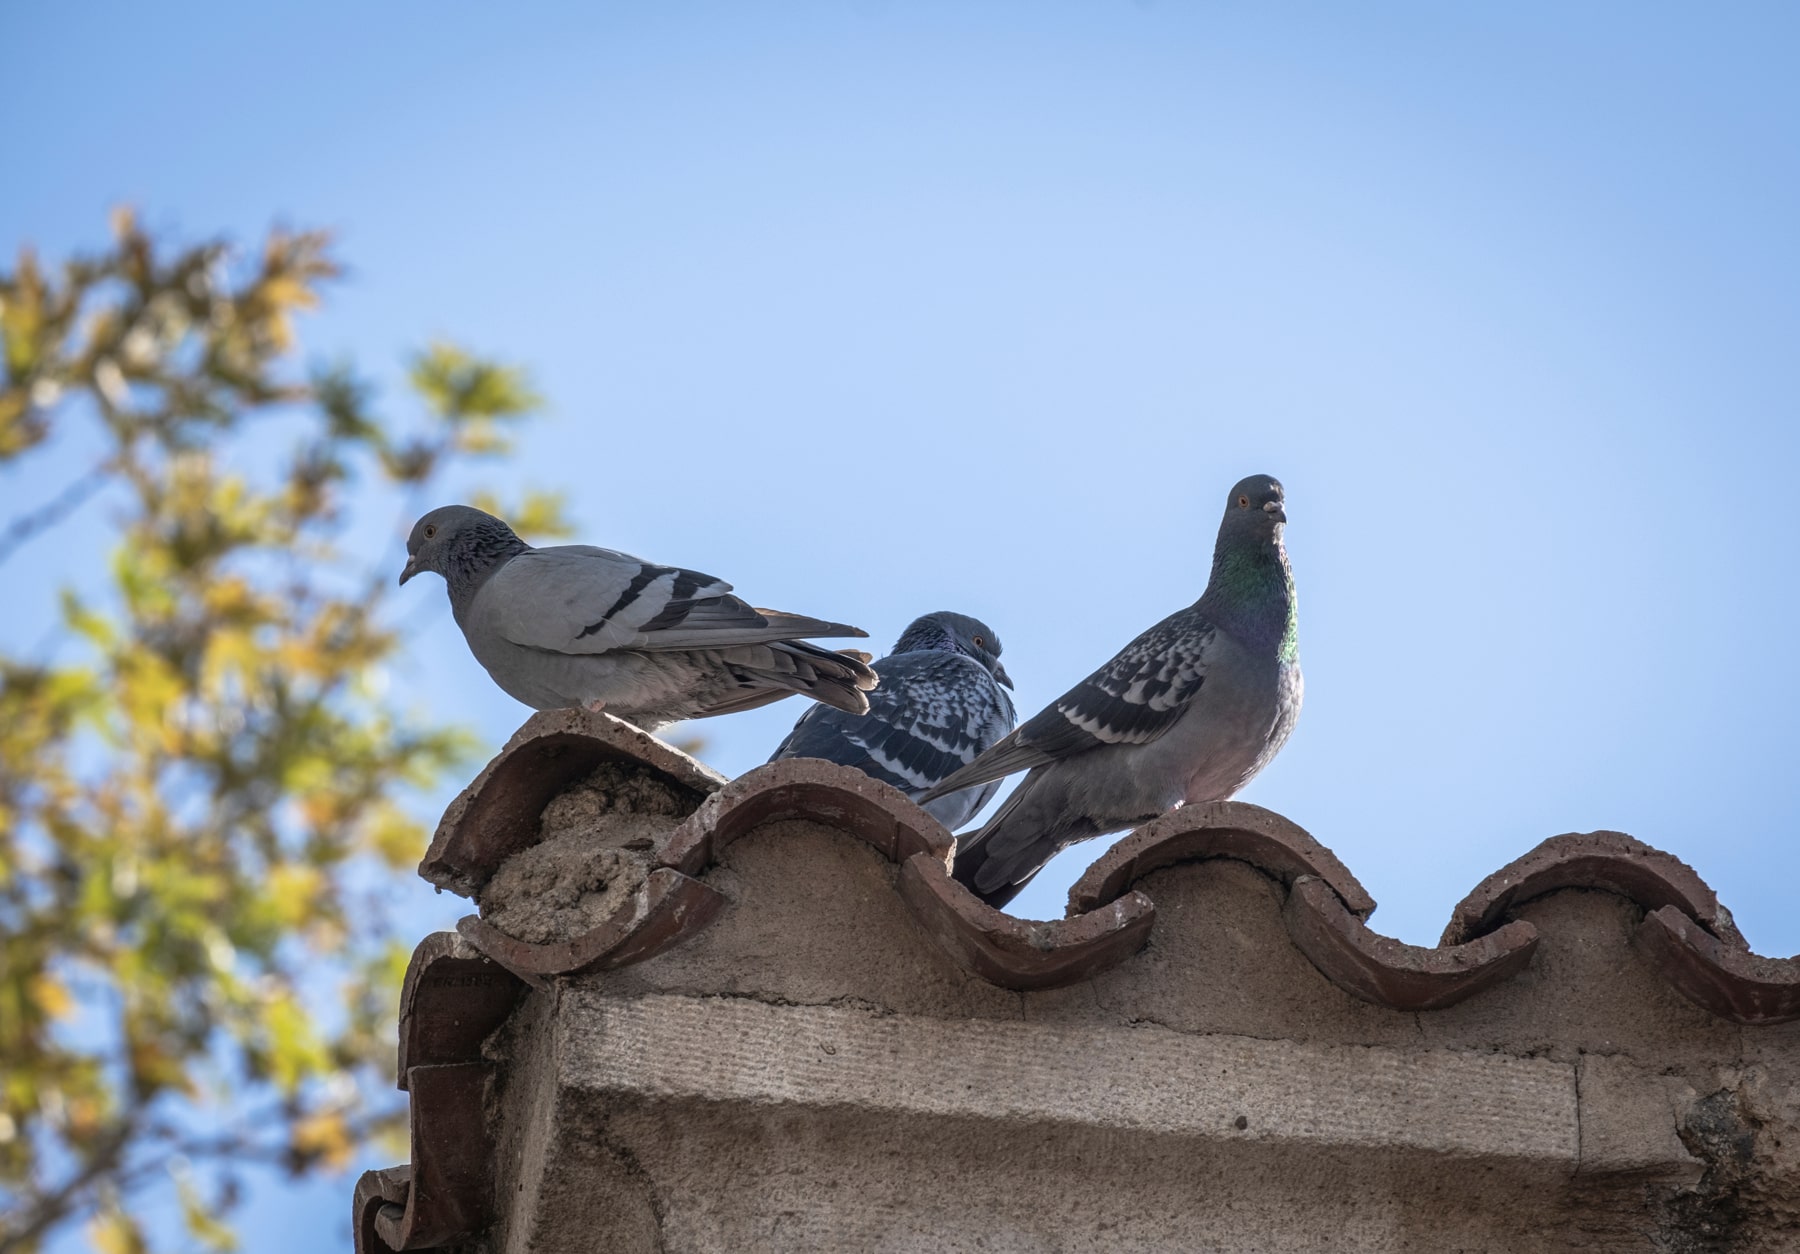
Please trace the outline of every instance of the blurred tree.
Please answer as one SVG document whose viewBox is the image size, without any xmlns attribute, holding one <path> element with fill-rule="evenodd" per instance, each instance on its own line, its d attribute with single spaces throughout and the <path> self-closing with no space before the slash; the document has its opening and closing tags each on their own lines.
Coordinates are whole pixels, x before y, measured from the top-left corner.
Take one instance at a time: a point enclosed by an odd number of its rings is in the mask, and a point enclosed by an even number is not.
<svg viewBox="0 0 1800 1254">
<path fill-rule="evenodd" d="M 396 796 L 429 785 L 473 748 L 467 734 L 422 723 L 383 691 L 383 667 L 398 645 L 387 615 L 397 547 L 374 570 L 346 550 L 347 496 L 385 502 L 409 521 L 420 493 L 458 459 L 505 455 L 508 428 L 538 404 L 522 374 L 440 343 L 417 356 L 410 375 L 423 414 L 405 430 L 371 412 L 368 389 L 342 366 L 307 377 L 296 371 L 292 320 L 339 271 L 324 234 L 274 232 L 247 264 L 217 243 L 169 253 L 122 213 L 109 251 L 49 269 L 27 249 L 0 279 L 0 463 L 27 458 L 55 433 L 98 451 L 90 469 L 43 505 L 0 529 L 0 561 L 103 492 L 119 535 L 102 593 L 62 590 L 59 638 L 43 658 L 0 655 L 0 1251 L 30 1251 L 63 1222 L 85 1218 L 93 1245 L 108 1252 L 148 1248 L 134 1195 L 150 1186 L 173 1190 L 196 1245 L 226 1250 L 238 1165 L 271 1161 L 297 1173 L 344 1164 L 362 1142 L 395 1127 L 404 1110 L 391 1086 L 395 1000 L 407 950 L 383 925 L 379 891 L 422 852 L 426 834 Z M 524 532 L 560 531 L 558 501 L 538 494 L 505 511 Z"/>
</svg>

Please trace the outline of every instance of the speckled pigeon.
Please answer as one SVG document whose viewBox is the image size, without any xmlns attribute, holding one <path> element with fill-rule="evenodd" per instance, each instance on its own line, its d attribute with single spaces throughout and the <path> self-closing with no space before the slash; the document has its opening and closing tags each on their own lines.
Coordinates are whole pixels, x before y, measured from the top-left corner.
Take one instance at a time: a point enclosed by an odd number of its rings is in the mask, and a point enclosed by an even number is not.
<svg viewBox="0 0 1800 1254">
<path fill-rule="evenodd" d="M 428 512 L 412 529 L 401 584 L 423 570 L 445 576 L 453 613 L 475 657 L 504 691 L 537 710 L 578 706 L 605 710 L 651 731 L 675 721 L 740 711 L 802 692 L 853 714 L 865 712 L 876 677 L 863 654 L 839 653 L 801 642 L 801 637 L 862 637 L 867 633 L 850 626 L 754 607 L 730 593 L 732 585 L 709 575 L 649 562 L 614 550 L 582 545 L 536 548 L 521 540 L 504 521 L 469 506 L 451 505 Z"/>
<path fill-rule="evenodd" d="M 1218 536 L 1208 585 L 1199 600 L 1141 634 L 1110 661 L 975 760 L 922 795 L 923 802 L 1027 768 L 1031 771 L 990 820 L 959 843 L 953 873 L 983 900 L 1000 907 L 1012 899 L 1058 851 L 1082 840 L 1139 824 L 1183 803 L 1229 798 L 1251 780 L 1278 752 L 1294 727 L 1302 699 L 1294 583 L 1283 541 L 1285 495 L 1280 482 L 1258 474 L 1232 488 Z"/>
<path fill-rule="evenodd" d="M 907 627 L 888 656 L 873 664 L 881 683 L 869 696 L 869 713 L 858 715 L 816 704 L 804 714 L 770 759 L 812 757 L 852 766 L 914 798 L 975 758 L 1013 728 L 1017 715 L 1005 689 L 1013 686 L 999 659 L 1001 644 L 991 629 L 976 619 L 949 611 L 921 616 Z M 997 779 L 935 799 L 925 809 L 952 831 L 975 815 L 1000 786 Z"/>
</svg>

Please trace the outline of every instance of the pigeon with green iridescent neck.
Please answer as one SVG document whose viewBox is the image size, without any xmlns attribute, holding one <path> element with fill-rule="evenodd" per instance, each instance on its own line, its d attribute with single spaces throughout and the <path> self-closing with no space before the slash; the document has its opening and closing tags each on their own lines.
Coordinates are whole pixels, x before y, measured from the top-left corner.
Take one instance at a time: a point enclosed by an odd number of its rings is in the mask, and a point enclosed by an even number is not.
<svg viewBox="0 0 1800 1254">
<path fill-rule="evenodd" d="M 866 654 L 833 652 L 804 642 L 803 637 L 862 637 L 859 628 L 752 606 L 732 594 L 730 583 L 691 570 L 656 564 L 613 550 L 581 545 L 535 548 L 519 538 L 505 522 L 473 507 L 454 505 L 433 510 L 418 521 L 409 538 L 401 584 L 423 570 L 445 577 L 453 614 L 477 660 L 507 694 L 536 709 L 579 707 L 606 711 L 651 731 L 672 722 L 745 710 L 800 693 L 856 714 L 869 709 L 865 692 L 877 684 Z"/>
<path fill-rule="evenodd" d="M 1238 482 L 1228 497 L 1206 590 L 1197 601 L 1141 634 L 1102 667 L 969 764 L 921 795 L 920 803 L 1022 770 L 1030 772 L 986 824 L 959 842 L 953 874 L 987 903 L 1002 907 L 1057 853 L 1078 841 L 1135 826 L 1184 803 L 1226 799 L 1244 787 L 1278 752 L 1295 726 L 1302 699 L 1294 583 L 1283 541 L 1285 498 L 1281 483 L 1260 474 Z"/>
</svg>

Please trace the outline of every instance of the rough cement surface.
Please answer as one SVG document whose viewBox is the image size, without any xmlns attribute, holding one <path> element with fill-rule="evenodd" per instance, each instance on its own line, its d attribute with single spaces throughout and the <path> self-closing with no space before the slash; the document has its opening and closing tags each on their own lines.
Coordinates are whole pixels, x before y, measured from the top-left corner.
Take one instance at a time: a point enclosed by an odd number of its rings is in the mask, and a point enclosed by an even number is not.
<svg viewBox="0 0 1800 1254">
<path fill-rule="evenodd" d="M 1725 1085 L 1690 1105 L 1683 1114 L 1679 1136 L 1705 1167 L 1696 1186 L 1662 1197 L 1657 1249 L 1672 1254 L 1710 1254 L 1714 1251 L 1777 1254 L 1800 1249 L 1800 1090 L 1791 1065 L 1783 1078 L 1760 1066 L 1727 1075 Z"/>
<path fill-rule="evenodd" d="M 677 824 L 697 807 L 696 797 L 643 768 L 608 760 L 577 784 L 558 795 L 543 810 L 539 842 L 505 860 L 480 892 L 478 902 L 483 918 L 516 939 L 537 943 L 572 939 L 604 923 L 644 881 L 656 852 Z"/>
<path fill-rule="evenodd" d="M 1543 938 L 1528 968 L 1517 977 L 1459 1005 L 1418 1017 L 1423 1038 L 1428 1044 L 1481 1044 L 1518 1053 L 1539 1053 L 1570 1061 L 1585 1053 L 1624 1055 L 1644 1065 L 1702 1073 L 1740 1054 L 1745 1036 L 1764 1029 L 1747 1029 L 1717 1017 L 1684 999 L 1648 965 L 1632 945 L 1632 935 L 1642 918 L 1641 908 L 1614 894 L 1589 890 L 1563 890 L 1520 906 L 1517 915 L 1535 925 Z"/>
<path fill-rule="evenodd" d="M 869 846 L 811 821 L 771 823 L 725 848 L 721 863 L 708 872 L 706 882 L 726 895 L 729 904 L 715 921 L 691 940 L 644 963 L 595 977 L 603 988 L 625 994 L 646 992 L 733 993 L 807 1005 L 846 1000 L 901 1012 L 1019 1019 L 1022 994 L 996 987 L 956 964 L 915 922 L 895 886 L 899 868 Z"/>
<path fill-rule="evenodd" d="M 1023 1122 L 1047 1129 L 1060 1124 L 1092 1125 L 1245 1144 L 1269 1141 L 1496 1158 L 1519 1156 L 1575 1167 L 1579 1150 L 1575 1069 L 1566 1064 L 1494 1054 L 1311 1045 L 1234 1036 L 1185 1034 L 1151 1025 L 1126 1030 L 905 1016 L 854 1008 L 774 1006 L 752 999 L 657 996 L 618 1000 L 571 988 L 559 1016 L 561 1087 L 651 1097 L 841 1109 L 898 1110 L 930 1115 Z M 1686 1162 L 1665 1102 L 1666 1147 Z"/>
<path fill-rule="evenodd" d="M 1525 1166 L 1484 1170 L 1485 1188 L 1473 1196 L 1429 1158 L 1387 1156 L 1371 1163 L 1346 1152 L 1249 1146 L 1207 1154 L 1176 1138 L 1099 1129 L 1063 1130 L 1048 1136 L 979 1121 L 934 1120 L 890 1112 L 820 1122 L 772 1106 L 732 1105 L 679 1109 L 630 1101 L 596 1104 L 571 1104 L 590 1120 L 605 1115 L 610 1135 L 631 1145 L 661 1219 L 655 1246 L 613 1246 L 589 1233 L 543 1228 L 537 1254 L 640 1248 L 694 1254 L 702 1251 L 935 1252 L 1281 1251 L 1285 1254 L 1444 1254 L 1448 1251 L 1526 1252 L 1549 1248 L 1550 1233 L 1530 1218 L 1537 1197 L 1556 1187 L 1554 1175 Z"/>
<path fill-rule="evenodd" d="M 1148 946 L 1134 959 L 1099 975 L 1083 986 L 1027 995 L 1027 1016 L 1063 1019 L 1072 1015 L 1107 1023 L 1157 1023 L 1176 1030 L 1355 1044 L 1412 1045 L 1418 1039 L 1417 1016 L 1367 1004 L 1336 987 L 1315 968 L 1291 941 L 1281 916 L 1287 893 L 1279 883 L 1242 861 L 1220 859 L 1158 870 L 1136 885 L 1157 903 L 1157 917 Z"/>
</svg>

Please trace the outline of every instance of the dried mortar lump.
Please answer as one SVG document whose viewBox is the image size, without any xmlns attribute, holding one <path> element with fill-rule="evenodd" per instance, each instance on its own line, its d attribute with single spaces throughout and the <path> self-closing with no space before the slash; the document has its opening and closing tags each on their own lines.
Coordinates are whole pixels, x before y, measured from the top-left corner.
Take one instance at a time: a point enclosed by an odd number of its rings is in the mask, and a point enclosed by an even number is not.
<svg viewBox="0 0 1800 1254">
<path fill-rule="evenodd" d="M 481 913 L 489 923 L 519 940 L 539 944 L 572 939 L 604 923 L 643 883 L 654 857 L 675 827 L 698 807 L 702 797 L 642 768 L 617 762 L 604 762 L 584 779 L 558 795 L 542 811 L 539 842 L 505 861 L 477 896 Z"/>
</svg>

